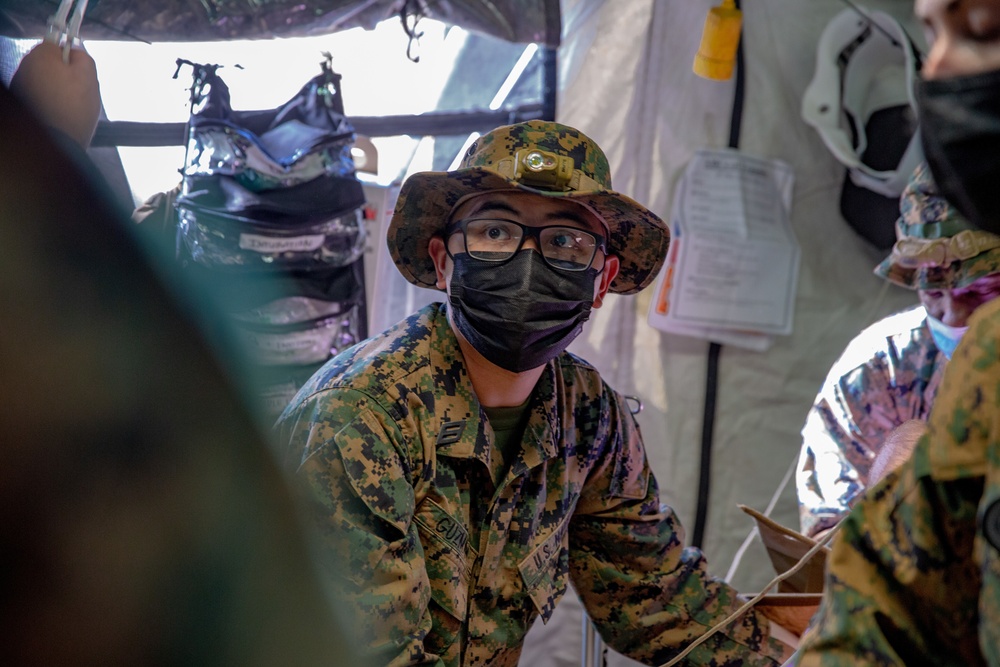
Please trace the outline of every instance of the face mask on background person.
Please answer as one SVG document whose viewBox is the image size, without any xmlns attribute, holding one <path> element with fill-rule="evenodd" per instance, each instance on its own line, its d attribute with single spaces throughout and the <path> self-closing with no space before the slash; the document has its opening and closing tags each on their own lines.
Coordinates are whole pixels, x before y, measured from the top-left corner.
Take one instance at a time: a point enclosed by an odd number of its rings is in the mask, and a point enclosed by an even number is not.
<svg viewBox="0 0 1000 667">
<path fill-rule="evenodd" d="M 950 202 L 972 223 L 981 229 L 996 233 L 1000 232 L 1000 193 L 997 188 L 1000 178 L 1000 69 L 983 73 L 920 81 L 917 86 L 917 100 L 920 117 L 920 129 L 924 152 L 934 179 L 942 195 Z"/>
<path fill-rule="evenodd" d="M 937 348 L 950 360 L 958 344 L 962 337 L 968 330 L 969 326 L 958 327 L 950 326 L 929 314 L 926 319 L 931 334 Z"/>
<path fill-rule="evenodd" d="M 451 279 L 450 298 L 455 325 L 472 346 L 492 364 L 513 372 L 521 372 L 543 365 L 564 351 L 582 330 L 583 323 L 589 318 L 594 297 L 594 282 L 600 272 L 592 268 L 582 271 L 563 271 L 550 267 L 537 251 L 521 250 L 503 264 L 478 260 L 463 252 L 453 256 L 454 268 Z"/>
</svg>

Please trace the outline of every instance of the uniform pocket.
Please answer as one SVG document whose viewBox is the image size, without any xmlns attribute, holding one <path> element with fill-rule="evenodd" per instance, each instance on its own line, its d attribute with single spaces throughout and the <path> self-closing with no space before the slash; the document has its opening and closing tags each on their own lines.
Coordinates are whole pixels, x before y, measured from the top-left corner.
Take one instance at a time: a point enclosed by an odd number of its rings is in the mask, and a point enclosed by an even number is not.
<svg viewBox="0 0 1000 667">
<path fill-rule="evenodd" d="M 469 571 L 465 551 L 468 540 L 467 527 L 448 513 L 436 502 L 428 497 L 421 502 L 414 516 L 424 553 L 427 573 L 430 581 L 432 601 L 461 623 L 465 621 L 467 610 L 469 579 Z"/>
<path fill-rule="evenodd" d="M 519 563 L 518 567 L 527 592 L 545 623 L 550 619 L 556 605 L 566 592 L 568 577 L 568 530 L 570 515 L 568 515 L 554 532 L 550 535 L 523 560 Z"/>
</svg>

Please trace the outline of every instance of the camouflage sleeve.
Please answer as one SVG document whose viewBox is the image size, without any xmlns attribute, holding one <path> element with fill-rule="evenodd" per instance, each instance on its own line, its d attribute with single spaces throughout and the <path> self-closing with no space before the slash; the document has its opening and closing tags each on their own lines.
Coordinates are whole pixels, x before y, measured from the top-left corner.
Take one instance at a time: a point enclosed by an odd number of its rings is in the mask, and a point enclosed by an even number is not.
<svg viewBox="0 0 1000 667">
<path fill-rule="evenodd" d="M 797 665 L 804 667 L 853 667 L 857 665 L 898 665 L 909 664 L 970 665 L 983 664 L 976 643 L 977 605 L 980 577 L 972 553 L 978 499 L 982 491 L 982 478 L 936 482 L 929 477 L 918 478 L 913 463 L 922 452 L 919 447 L 913 458 L 869 490 L 844 521 L 828 558 L 824 597 L 810 630 L 803 636 Z"/>
<path fill-rule="evenodd" d="M 841 358 L 831 369 L 808 415 L 802 431 L 802 442 L 796 477 L 801 529 L 804 534 L 811 536 L 834 525 L 845 516 L 867 485 L 870 466 L 885 437 L 904 420 L 899 414 L 908 407 L 896 405 L 897 393 L 891 386 L 891 364 L 886 361 L 887 353 L 872 348 L 868 336 L 860 336 L 850 343 Z"/>
<path fill-rule="evenodd" d="M 1000 323 L 1000 300 L 978 308 L 945 373 L 930 415 L 927 434 L 920 440 L 910 459 L 867 492 L 845 521 L 829 558 L 824 598 L 811 630 L 803 637 L 800 666 L 928 664 L 961 665 L 1000 664 L 996 638 L 1000 612 L 1000 557 L 989 535 L 991 507 L 1000 499 L 1000 439 L 996 405 L 1000 390 L 1000 353 L 996 333 Z"/>
<path fill-rule="evenodd" d="M 311 396 L 280 424 L 278 437 L 294 451 L 303 453 L 296 473 L 305 486 L 313 526 L 318 528 L 318 557 L 331 582 L 338 609 L 360 646 L 365 646 L 374 664 L 398 667 L 405 665 L 440 665 L 438 656 L 426 650 L 423 640 L 433 625 L 428 609 L 430 590 L 423 550 L 413 520 L 415 497 L 409 474 L 410 470 L 398 427 L 379 407 L 359 392 L 334 388 Z"/>
<path fill-rule="evenodd" d="M 980 479 L 984 482 L 975 522 L 966 528 L 976 530 L 974 555 L 981 577 L 978 601 L 978 639 L 984 662 L 992 666 L 1000 665 L 1000 526 L 1000 421 L 998 407 L 1000 397 L 1000 298 L 977 308 L 969 320 L 969 331 L 964 335 L 949 364 L 933 409 L 929 426 L 932 434 L 938 434 L 931 443 L 942 446 L 931 448 L 929 464 L 938 478 L 957 479 Z M 937 401 L 948 410 L 937 411 Z"/>
<path fill-rule="evenodd" d="M 647 462 L 638 428 L 628 413 L 615 409 L 614 414 L 624 417 L 620 423 L 612 415 L 610 441 L 584 487 L 570 530 L 570 565 L 573 584 L 605 641 L 616 650 L 648 664 L 663 664 L 741 605 L 736 590 L 707 574 L 707 565 L 701 551 L 683 546 L 683 530 L 671 509 L 660 504 L 657 485 Z M 688 655 L 686 665 L 721 665 L 776 666 L 786 647 L 769 636 L 768 621 L 752 609 Z"/>
<path fill-rule="evenodd" d="M 802 443 L 796 470 L 796 483 L 801 529 L 804 535 L 814 536 L 821 531 L 833 527 L 850 509 L 850 503 L 864 488 L 856 468 L 845 455 L 847 448 L 852 446 L 852 433 L 858 430 L 852 419 L 851 414 L 835 396 L 831 396 L 832 402 L 821 395 L 811 409 L 802 431 Z"/>
</svg>

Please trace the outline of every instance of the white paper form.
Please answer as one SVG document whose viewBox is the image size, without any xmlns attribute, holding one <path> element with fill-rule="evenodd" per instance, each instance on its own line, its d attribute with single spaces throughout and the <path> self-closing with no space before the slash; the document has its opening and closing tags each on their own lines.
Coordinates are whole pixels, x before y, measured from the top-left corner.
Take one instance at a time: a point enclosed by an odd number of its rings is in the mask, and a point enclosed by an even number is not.
<svg viewBox="0 0 1000 667">
<path fill-rule="evenodd" d="M 791 333 L 800 251 L 788 220 L 794 176 L 788 163 L 745 155 L 733 150 L 701 150 L 695 154 L 678 183 L 671 219 L 673 238 L 665 267 L 658 280 L 649 315 L 650 324 L 662 330 L 762 350 L 770 345 L 771 335 Z"/>
</svg>

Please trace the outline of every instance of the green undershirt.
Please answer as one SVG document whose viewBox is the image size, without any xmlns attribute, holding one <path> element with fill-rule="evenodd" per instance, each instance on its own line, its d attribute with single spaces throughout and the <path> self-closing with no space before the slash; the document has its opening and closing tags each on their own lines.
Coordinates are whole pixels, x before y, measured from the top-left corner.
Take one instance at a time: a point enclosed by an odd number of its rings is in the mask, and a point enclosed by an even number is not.
<svg viewBox="0 0 1000 667">
<path fill-rule="evenodd" d="M 519 452 L 527 420 L 530 397 L 525 402 L 517 406 L 507 407 L 482 407 L 495 434 L 494 451 L 502 457 L 503 463 L 501 469 L 503 473 L 499 480 L 493 480 L 498 487 L 500 482 Z"/>
</svg>

